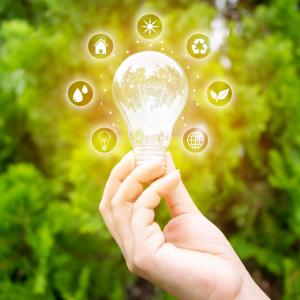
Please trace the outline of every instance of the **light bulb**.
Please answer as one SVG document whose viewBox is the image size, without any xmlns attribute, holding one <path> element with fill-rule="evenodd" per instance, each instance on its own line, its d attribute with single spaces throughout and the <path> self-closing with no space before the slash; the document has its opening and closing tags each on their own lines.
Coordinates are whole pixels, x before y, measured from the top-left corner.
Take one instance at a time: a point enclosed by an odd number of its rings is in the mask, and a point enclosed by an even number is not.
<svg viewBox="0 0 300 300">
<path fill-rule="evenodd" d="M 99 137 L 101 148 L 102 151 L 106 151 L 107 149 L 108 143 L 110 139 L 110 136 L 108 132 L 104 131 L 102 131 L 101 133 L 100 131 Z"/>
<path fill-rule="evenodd" d="M 188 92 L 188 83 L 184 72 L 180 65 L 173 59 L 161 53 L 153 51 L 144 51 L 130 56 L 123 61 L 116 72 L 113 82 L 113 90 L 114 98 L 123 115 L 128 125 L 129 137 L 131 141 L 135 155 L 136 165 L 142 164 L 156 157 L 160 157 L 165 161 L 166 150 L 170 142 L 173 128 L 176 121 L 186 103 Z"/>
</svg>

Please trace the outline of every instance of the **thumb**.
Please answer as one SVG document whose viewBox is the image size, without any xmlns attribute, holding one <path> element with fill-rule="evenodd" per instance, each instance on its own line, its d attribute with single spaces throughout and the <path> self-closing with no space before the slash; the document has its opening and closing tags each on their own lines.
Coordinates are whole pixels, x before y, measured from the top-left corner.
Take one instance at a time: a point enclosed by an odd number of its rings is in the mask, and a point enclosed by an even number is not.
<svg viewBox="0 0 300 300">
<path fill-rule="evenodd" d="M 164 195 L 164 197 L 168 205 L 170 211 L 173 217 L 175 217 L 184 214 L 195 213 L 199 213 L 198 209 L 191 198 L 182 181 L 180 179 L 180 181 L 176 188 L 170 191 L 168 194 Z M 176 167 L 171 155 L 168 151 L 167 156 L 167 173 L 173 172 L 176 168 Z"/>
</svg>

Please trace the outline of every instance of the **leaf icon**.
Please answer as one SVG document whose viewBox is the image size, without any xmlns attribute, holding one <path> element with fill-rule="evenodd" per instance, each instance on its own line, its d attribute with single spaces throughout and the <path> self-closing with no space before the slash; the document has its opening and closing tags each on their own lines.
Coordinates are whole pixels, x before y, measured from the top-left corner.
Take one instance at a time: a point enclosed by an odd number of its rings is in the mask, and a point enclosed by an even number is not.
<svg viewBox="0 0 300 300">
<path fill-rule="evenodd" d="M 210 91 L 211 97 L 215 100 L 219 99 L 218 98 L 218 96 L 216 92 L 211 89 Z"/>
<path fill-rule="evenodd" d="M 220 91 L 217 97 L 219 99 L 217 100 L 222 100 L 226 98 L 229 92 L 229 88 L 226 89 L 221 91 Z"/>
<path fill-rule="evenodd" d="M 82 88 L 82 93 L 84 94 L 88 93 L 88 89 L 86 85 L 85 84 Z"/>
</svg>

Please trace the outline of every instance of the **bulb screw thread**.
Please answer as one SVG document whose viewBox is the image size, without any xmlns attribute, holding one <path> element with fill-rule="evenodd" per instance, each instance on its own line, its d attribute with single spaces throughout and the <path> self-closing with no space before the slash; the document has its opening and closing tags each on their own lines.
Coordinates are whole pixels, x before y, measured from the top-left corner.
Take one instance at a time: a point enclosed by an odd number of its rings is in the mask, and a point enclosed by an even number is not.
<svg viewBox="0 0 300 300">
<path fill-rule="evenodd" d="M 160 145 L 138 145 L 140 146 L 136 146 L 132 149 L 135 155 L 135 165 L 136 167 L 150 162 L 154 159 L 160 158 L 161 159 L 165 169 L 166 169 L 166 154 L 167 148 Z"/>
</svg>

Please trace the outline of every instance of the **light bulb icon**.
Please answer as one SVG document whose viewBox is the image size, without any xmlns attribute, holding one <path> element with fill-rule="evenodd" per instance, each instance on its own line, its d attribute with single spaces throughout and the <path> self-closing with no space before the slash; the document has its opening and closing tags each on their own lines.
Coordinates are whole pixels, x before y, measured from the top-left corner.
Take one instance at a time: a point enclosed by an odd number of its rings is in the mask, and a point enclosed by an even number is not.
<svg viewBox="0 0 300 300">
<path fill-rule="evenodd" d="M 101 131 L 99 134 L 99 138 L 102 152 L 103 151 L 107 151 L 110 138 L 110 134 L 106 131 Z"/>
<path fill-rule="evenodd" d="M 104 128 L 99 128 L 92 134 L 91 138 L 92 144 L 97 151 L 101 153 L 107 153 L 112 151 L 115 147 L 117 143 L 117 136 L 115 132 L 111 129 L 106 127 Z"/>
<path fill-rule="evenodd" d="M 155 157 L 159 157 L 165 161 L 166 150 L 169 145 L 175 123 L 186 103 L 188 94 L 188 84 L 186 76 L 181 66 L 173 59 L 161 53 L 153 51 L 144 51 L 132 55 L 123 61 L 116 72 L 113 83 L 113 90 L 114 98 L 124 118 L 128 125 L 129 137 L 131 141 L 136 160 L 136 165 L 140 165 L 147 162 Z"/>
</svg>

